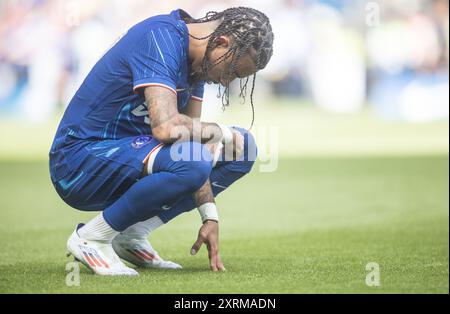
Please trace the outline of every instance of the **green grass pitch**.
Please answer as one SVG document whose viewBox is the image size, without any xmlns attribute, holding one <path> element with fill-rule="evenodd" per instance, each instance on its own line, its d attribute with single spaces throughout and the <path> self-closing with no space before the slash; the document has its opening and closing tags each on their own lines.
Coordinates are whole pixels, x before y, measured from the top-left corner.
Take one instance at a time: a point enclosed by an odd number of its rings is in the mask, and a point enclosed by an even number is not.
<svg viewBox="0 0 450 314">
<path fill-rule="evenodd" d="M 65 242 L 78 221 L 87 221 L 92 214 L 79 212 L 70 208 L 59 200 L 50 183 L 46 161 L 0 161 L 0 293 L 449 293 L 448 154 L 410 157 L 376 157 L 282 158 L 279 162 L 279 170 L 274 173 L 261 173 L 256 171 L 236 184 L 217 199 L 221 213 L 221 253 L 228 272 L 222 273 L 209 272 L 205 247 L 196 257 L 188 255 L 199 228 L 199 217 L 195 211 L 183 215 L 155 232 L 149 239 L 162 256 L 182 264 L 184 269 L 175 271 L 141 270 L 138 278 L 105 278 L 92 275 L 86 268 L 81 267 L 80 287 L 68 287 L 65 283 L 66 271 Z M 381 287 L 370 287 L 365 284 L 366 273 L 365 267 L 368 262 L 377 262 L 380 267 Z"/>
</svg>

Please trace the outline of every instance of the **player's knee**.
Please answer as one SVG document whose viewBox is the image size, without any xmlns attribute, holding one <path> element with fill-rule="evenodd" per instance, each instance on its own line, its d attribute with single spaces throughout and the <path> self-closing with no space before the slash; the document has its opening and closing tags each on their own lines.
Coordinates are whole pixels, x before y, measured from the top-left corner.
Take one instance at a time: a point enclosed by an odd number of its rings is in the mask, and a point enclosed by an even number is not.
<svg viewBox="0 0 450 314">
<path fill-rule="evenodd" d="M 234 128 L 239 131 L 244 137 L 244 149 L 243 156 L 237 161 L 235 165 L 239 170 L 240 172 L 249 173 L 253 166 L 257 156 L 257 147 L 256 142 L 254 136 L 250 132 L 245 129 L 238 127 Z"/>
<path fill-rule="evenodd" d="M 187 142 L 179 144 L 181 146 L 177 148 L 180 155 L 174 158 L 180 158 L 177 162 L 178 174 L 185 182 L 188 189 L 192 190 L 196 190 L 204 184 L 209 177 L 212 169 L 212 158 L 210 152 L 204 145 L 197 142 Z"/>
<path fill-rule="evenodd" d="M 212 168 L 212 164 L 211 162 L 203 161 L 193 161 L 195 162 L 191 162 L 190 169 L 191 173 L 190 177 L 190 181 L 189 183 L 194 191 L 200 188 L 208 179 L 210 175 Z"/>
<path fill-rule="evenodd" d="M 212 168 L 212 163 L 209 161 L 201 160 L 193 161 L 180 161 L 180 170 L 177 174 L 183 181 L 183 183 L 187 190 L 193 192 L 197 190 L 206 182 L 210 175 Z"/>
</svg>

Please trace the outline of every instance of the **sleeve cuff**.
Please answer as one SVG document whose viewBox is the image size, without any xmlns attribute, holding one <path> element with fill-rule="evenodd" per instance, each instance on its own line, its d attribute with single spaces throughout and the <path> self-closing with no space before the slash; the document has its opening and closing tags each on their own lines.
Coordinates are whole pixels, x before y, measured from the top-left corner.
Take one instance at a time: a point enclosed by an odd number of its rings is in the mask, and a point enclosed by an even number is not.
<svg viewBox="0 0 450 314">
<path fill-rule="evenodd" d="M 135 81 L 134 80 L 133 86 L 133 90 L 136 94 L 138 90 L 139 89 L 144 88 L 150 86 L 157 86 L 165 88 L 171 91 L 176 95 L 177 95 L 176 88 L 172 82 L 166 80 L 153 78 L 148 78 L 150 79 L 143 79 Z"/>
</svg>

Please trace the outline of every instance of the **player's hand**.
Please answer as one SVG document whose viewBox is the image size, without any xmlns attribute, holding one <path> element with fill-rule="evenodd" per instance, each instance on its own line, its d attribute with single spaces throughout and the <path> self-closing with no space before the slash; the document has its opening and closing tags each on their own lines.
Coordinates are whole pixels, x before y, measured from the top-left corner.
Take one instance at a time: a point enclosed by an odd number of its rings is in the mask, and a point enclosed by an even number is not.
<svg viewBox="0 0 450 314">
<path fill-rule="evenodd" d="M 225 154 L 225 160 L 228 161 L 235 160 L 239 159 L 242 155 L 244 151 L 244 138 L 242 134 L 237 130 L 233 128 L 231 128 L 231 130 L 233 134 L 233 142 L 227 145 L 226 144 L 224 148 Z"/>
<path fill-rule="evenodd" d="M 198 252 L 202 244 L 205 243 L 207 247 L 211 270 L 216 271 L 225 271 L 225 268 L 221 260 L 219 253 L 218 241 L 219 237 L 219 227 L 217 222 L 212 220 L 206 220 L 203 224 L 199 231 L 197 240 L 194 244 L 191 249 L 191 254 L 194 255 Z"/>
</svg>

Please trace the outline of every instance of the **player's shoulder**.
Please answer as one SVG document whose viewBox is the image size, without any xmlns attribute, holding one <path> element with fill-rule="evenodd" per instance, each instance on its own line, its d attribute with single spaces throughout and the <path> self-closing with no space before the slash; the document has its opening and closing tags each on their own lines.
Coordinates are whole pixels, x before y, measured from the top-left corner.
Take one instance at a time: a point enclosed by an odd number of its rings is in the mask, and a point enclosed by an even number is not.
<svg viewBox="0 0 450 314">
<path fill-rule="evenodd" d="M 187 28 L 185 24 L 181 19 L 177 9 L 168 14 L 162 14 L 153 16 L 146 19 L 138 23 L 131 28 L 128 33 L 130 35 L 140 36 L 141 35 L 148 35 L 153 30 L 164 29 L 165 32 L 168 32 L 172 35 L 178 36 L 179 38 L 183 38 L 187 33 Z"/>
</svg>

